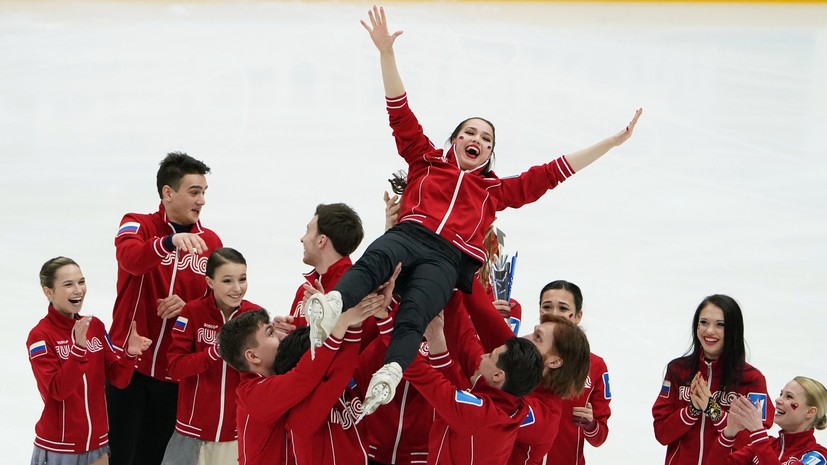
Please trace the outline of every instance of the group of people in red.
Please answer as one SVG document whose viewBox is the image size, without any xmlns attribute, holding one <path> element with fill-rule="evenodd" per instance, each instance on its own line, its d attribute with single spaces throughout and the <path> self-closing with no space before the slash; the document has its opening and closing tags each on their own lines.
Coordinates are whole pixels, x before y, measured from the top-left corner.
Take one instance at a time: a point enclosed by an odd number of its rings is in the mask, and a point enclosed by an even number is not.
<svg viewBox="0 0 827 465">
<path fill-rule="evenodd" d="M 521 338 L 503 317 L 520 319 L 522 306 L 493 296 L 488 275 L 478 271 L 492 257 L 482 242 L 499 211 L 529 204 L 631 137 L 641 109 L 622 131 L 593 145 L 504 179 L 493 172 L 495 130 L 488 120 L 474 116 L 457 125 L 443 150 L 434 147 L 412 112 L 396 65 L 393 44 L 402 32 L 389 32 L 384 9 L 373 7 L 363 25 L 378 50 L 391 126 L 400 155 L 408 165 L 407 186 L 400 199 L 386 197 L 387 231 L 374 241 L 355 264 L 350 257 L 364 237 L 361 219 L 349 206 L 339 203 L 318 205 L 302 239 L 304 263 L 313 267 L 297 291 L 290 311 L 274 317 L 261 307 L 246 300 L 247 264 L 241 252 L 223 245 L 218 235 L 200 224 L 210 168 L 184 153 L 171 153 L 161 162 L 156 183 L 161 202 L 155 214 L 125 214 L 115 238 L 118 278 L 112 325 L 108 333 L 99 319 L 80 315 L 87 286 L 79 265 L 67 257 L 52 258 L 41 268 L 40 283 L 49 302 L 47 314 L 30 333 L 27 342 L 31 365 L 45 406 L 37 426 L 31 465 L 336 464 L 426 465 L 584 464 L 584 443 L 599 447 L 607 438 L 611 395 L 608 370 L 602 358 L 592 353 L 580 325 L 584 298 L 578 285 L 562 280 L 552 281 L 539 292 L 539 324 Z M 712 295 L 702 301 L 692 318 L 692 350 L 670 363 L 653 412 L 656 439 L 667 446 L 666 464 L 826 464 L 827 450 L 816 443 L 812 430 L 827 428 L 827 390 L 817 381 L 801 376 L 789 382 L 773 402 L 762 374 L 745 361 L 743 317 L 736 301 L 726 295 Z M 773 421 L 782 428 L 777 439 L 766 433 Z"/>
</svg>

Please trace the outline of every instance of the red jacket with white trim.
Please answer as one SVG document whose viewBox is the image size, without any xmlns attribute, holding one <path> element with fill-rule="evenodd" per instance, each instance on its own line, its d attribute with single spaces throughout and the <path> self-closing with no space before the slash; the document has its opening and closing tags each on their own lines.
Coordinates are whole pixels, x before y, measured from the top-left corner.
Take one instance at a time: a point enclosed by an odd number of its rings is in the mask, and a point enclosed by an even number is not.
<svg viewBox="0 0 827 465">
<path fill-rule="evenodd" d="M 236 391 L 237 413 L 236 417 L 238 433 L 239 465 L 279 465 L 287 463 L 287 437 L 285 427 L 286 414 L 292 408 L 297 405 L 312 392 L 304 387 L 316 385 L 323 379 L 343 341 L 329 336 L 321 347 L 316 350 L 316 359 L 311 359 L 310 353 L 304 354 L 296 367 L 284 374 L 265 377 L 254 373 L 241 373 L 241 381 Z"/>
<path fill-rule="evenodd" d="M 367 435 L 364 422 L 354 423 L 362 412 L 363 384 L 361 380 L 357 381 L 354 373 L 359 359 L 362 331 L 356 328 L 349 328 L 345 335 L 345 342 L 321 382 L 315 385 L 294 386 L 295 389 L 303 389 L 309 391 L 310 395 L 289 411 L 285 425 L 288 438 L 288 462 L 297 465 L 364 465 L 367 461 Z"/>
<path fill-rule="evenodd" d="M 36 436 L 34 444 L 43 449 L 66 454 L 75 454 L 97 449 L 107 444 L 109 430 L 105 396 L 106 379 L 116 387 L 123 388 L 130 383 L 137 357 L 120 357 L 114 351 L 102 322 L 92 316 L 87 332 L 86 348 L 81 347 L 74 342 L 72 330 L 77 319 L 69 318 L 56 311 L 50 304 L 47 315 L 30 331 L 26 344 L 29 350 L 29 358 L 41 397 L 44 403 L 44 409 L 35 427 Z"/>
<path fill-rule="evenodd" d="M 584 444 L 587 440 L 594 447 L 598 447 L 604 443 L 608 435 L 608 428 L 607 421 L 611 414 L 610 404 L 611 396 L 608 371 L 604 359 L 591 352 L 589 373 L 582 393 L 576 399 L 563 399 L 562 404 L 562 414 L 558 434 L 550 452 L 546 463 L 550 465 L 585 465 Z M 586 426 L 578 426 L 573 422 L 573 407 L 585 407 L 587 403 L 591 403 L 593 412 L 593 424 Z"/>
<path fill-rule="evenodd" d="M 690 384 L 692 376 L 686 358 L 675 359 L 668 364 L 660 394 L 653 405 L 654 429 L 656 439 L 662 444 L 667 446 L 666 465 L 712 465 L 725 464 L 726 455 L 714 453 L 714 444 L 718 439 L 719 432 L 725 427 L 729 406 L 737 394 L 763 399 L 766 410 L 763 417 L 763 424 L 767 429 L 772 425 L 775 409 L 767 393 L 765 378 L 760 371 L 745 362 L 738 390 L 729 389 L 725 392 L 720 391 L 721 369 L 717 361 L 706 361 L 701 354 L 700 370 L 709 387 L 713 397 L 721 406 L 723 414 L 715 424 L 704 414 L 696 417 L 690 416 Z M 742 431 L 736 438 L 734 446 L 737 450 L 748 443 L 748 431 Z"/>
<path fill-rule="evenodd" d="M 329 291 L 333 290 L 338 281 L 345 272 L 353 265 L 350 256 L 345 256 L 340 259 L 329 267 L 326 273 L 320 275 L 315 268 L 304 275 L 305 281 L 314 287 L 316 280 L 320 280 L 325 291 Z M 304 288 L 301 284 L 296 293 L 289 313 L 294 319 L 294 325 L 297 327 L 307 326 L 303 304 Z"/>
<path fill-rule="evenodd" d="M 436 149 L 433 144 L 424 134 L 422 128 L 408 105 L 407 94 L 398 97 L 386 99 L 390 122 L 399 153 L 408 163 L 407 186 L 402 196 L 399 222 L 410 221 L 418 223 L 439 235 L 468 255 L 482 263 L 486 256 L 483 240 L 486 230 L 494 220 L 496 212 L 509 208 L 518 208 L 536 200 L 575 173 L 564 156 L 544 165 L 535 166 L 517 176 L 502 179 L 492 172 L 484 173 L 487 164 L 466 172 L 460 168 L 452 147 L 445 153 L 440 149 Z"/>
<path fill-rule="evenodd" d="M 528 414 L 528 406 L 524 400 L 499 389 L 490 387 L 480 375 L 470 391 L 460 390 L 441 373 L 429 366 L 419 354 L 403 374 L 434 407 L 437 413 L 429 437 L 428 465 L 501 465 L 507 463 L 520 426 Z"/>
<path fill-rule="evenodd" d="M 143 354 L 137 368 L 140 373 L 164 381 L 172 381 L 167 372 L 167 353 L 171 340 L 171 332 L 175 319 L 162 319 L 157 314 L 158 300 L 176 293 L 185 303 L 205 295 L 207 290 L 205 275 L 206 265 L 209 253 L 222 246 L 221 240 L 214 232 L 201 226 L 200 221 L 192 226 L 190 232 L 199 233 L 209 249 L 204 254 L 184 253 L 177 249 L 169 250 L 164 247 L 163 241 L 166 236 L 176 233 L 173 226 L 169 223 L 162 203 L 158 211 L 152 214 L 129 213 L 124 216 L 115 239 L 116 255 L 118 265 L 117 296 L 114 304 L 111 337 L 116 350 L 121 351 L 127 339 L 131 323 L 135 320 L 137 332 L 153 341 L 149 349 Z"/>
<path fill-rule="evenodd" d="M 179 382 L 177 409 L 176 430 L 183 435 L 207 441 L 231 441 L 237 438 L 235 415 L 236 411 L 235 390 L 239 383 L 239 373 L 220 358 L 217 351 L 217 334 L 226 322 L 224 315 L 216 305 L 212 292 L 206 296 L 187 303 L 173 325 L 172 340 L 168 353 L 168 370 L 171 378 Z M 231 319 L 246 311 L 260 309 L 257 305 L 244 300 L 230 317 Z"/>
<path fill-rule="evenodd" d="M 778 438 L 770 437 L 767 430 L 763 429 L 751 433 L 749 437 L 750 441 L 749 445 L 729 454 L 726 460 L 726 465 L 827 465 L 827 449 L 816 442 L 813 428 L 795 434 L 780 430 Z M 721 433 L 717 444 L 721 447 L 719 453 L 726 454 L 732 446 L 735 438 L 728 438 Z"/>
</svg>

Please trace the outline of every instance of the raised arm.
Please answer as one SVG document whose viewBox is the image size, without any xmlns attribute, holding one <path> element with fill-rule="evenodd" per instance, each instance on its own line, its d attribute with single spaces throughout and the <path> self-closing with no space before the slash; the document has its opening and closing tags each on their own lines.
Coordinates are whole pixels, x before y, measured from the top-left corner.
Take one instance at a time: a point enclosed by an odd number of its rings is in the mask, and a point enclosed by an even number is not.
<svg viewBox="0 0 827 465">
<path fill-rule="evenodd" d="M 642 113 L 642 107 L 636 111 L 632 120 L 625 128 L 616 134 L 601 141 L 591 146 L 566 155 L 566 158 L 573 169 L 577 172 L 584 168 L 605 154 L 613 148 L 622 144 L 631 137 L 636 123 Z"/>
<path fill-rule="evenodd" d="M 385 92 L 386 97 L 391 98 L 399 97 L 403 95 L 405 91 L 396 63 L 393 45 L 397 37 L 402 34 L 402 31 L 397 31 L 392 34 L 388 32 L 386 16 L 383 8 L 374 6 L 368 13 L 370 21 L 370 26 L 364 21 L 360 21 L 362 25 L 368 32 L 372 40 L 380 53 L 380 62 L 382 73 Z"/>
</svg>

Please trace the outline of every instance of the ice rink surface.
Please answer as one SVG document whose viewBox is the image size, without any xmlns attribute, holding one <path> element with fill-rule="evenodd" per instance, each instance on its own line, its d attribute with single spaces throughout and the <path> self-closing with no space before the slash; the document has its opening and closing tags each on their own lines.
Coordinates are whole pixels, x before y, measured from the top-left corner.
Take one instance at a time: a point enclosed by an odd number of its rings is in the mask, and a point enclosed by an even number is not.
<svg viewBox="0 0 827 465">
<path fill-rule="evenodd" d="M 650 409 L 659 391 L 665 365 L 689 347 L 692 312 L 705 295 L 724 292 L 738 299 L 744 311 L 750 362 L 765 373 L 772 397 L 796 374 L 827 381 L 827 315 L 827 155 L 827 5 L 600 3 L 403 3 L 387 4 L 391 28 L 406 31 L 397 41 L 397 58 L 413 108 L 432 140 L 442 144 L 458 121 L 477 114 L 497 125 L 497 174 L 509 175 L 605 138 L 624 127 L 638 106 L 645 111 L 631 140 L 532 205 L 502 213 L 496 223 L 506 234 L 506 252 L 520 251 L 513 295 L 525 307 L 523 333 L 535 325 L 539 289 L 550 280 L 566 279 L 581 285 L 585 296 L 583 325 L 594 349 L 609 365 L 613 398 L 608 442 L 586 452 L 589 463 L 661 463 L 666 449 L 654 440 Z M 25 337 L 47 309 L 36 275 L 42 262 L 59 254 L 75 258 L 89 282 L 84 311 L 109 323 L 115 292 L 114 234 L 125 211 L 154 212 L 158 204 L 154 184 L 156 165 L 168 151 L 181 150 L 206 161 L 213 171 L 202 221 L 249 259 L 249 299 L 277 314 L 286 313 L 303 271 L 300 239 L 317 203 L 347 202 L 363 216 L 367 239 L 355 256 L 382 230 L 385 180 L 402 165 L 387 125 L 377 53 L 361 25 L 369 2 L 0 2 L 0 135 L 3 293 L 11 299 L 4 307 L 1 446 L 7 463 L 27 463 L 41 404 L 26 356 Z"/>
</svg>

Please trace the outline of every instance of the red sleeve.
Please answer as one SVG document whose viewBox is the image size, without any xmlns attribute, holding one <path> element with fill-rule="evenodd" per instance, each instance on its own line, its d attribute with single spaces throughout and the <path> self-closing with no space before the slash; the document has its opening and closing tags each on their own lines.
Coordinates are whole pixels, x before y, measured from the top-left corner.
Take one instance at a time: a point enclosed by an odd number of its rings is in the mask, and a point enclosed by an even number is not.
<svg viewBox="0 0 827 465">
<path fill-rule="evenodd" d="M 593 393 L 589 400 L 592 406 L 594 423 L 588 428 L 584 428 L 583 432 L 586 440 L 594 447 L 598 447 L 606 441 L 609 431 L 607 422 L 611 414 L 610 403 L 611 397 L 608 371 L 604 361 L 599 358 L 593 358 L 597 366 L 595 372 L 599 374 L 596 380 L 593 380 L 594 386 Z"/>
<path fill-rule="evenodd" d="M 352 379 L 354 370 L 359 356 L 359 350 L 361 343 L 361 330 L 348 330 L 344 338 L 349 341 L 344 344 L 325 374 L 324 379 L 316 386 L 307 386 L 312 393 L 289 411 L 285 424 L 287 429 L 304 436 L 310 436 L 317 432 L 323 425 L 336 401 L 342 394 L 348 383 Z"/>
<path fill-rule="evenodd" d="M 495 348 L 500 346 L 515 335 L 494 306 L 490 296 L 487 294 L 479 280 L 474 280 L 471 294 L 463 294 L 464 305 L 482 344 L 487 352 L 491 352 Z"/>
<path fill-rule="evenodd" d="M 460 391 L 441 373 L 429 366 L 421 355 L 417 355 L 414 361 L 404 372 L 404 377 L 413 384 L 420 393 L 434 408 L 441 417 L 455 430 L 461 434 L 473 434 L 478 428 L 490 425 L 491 421 L 499 415 L 491 401 L 480 398 L 464 391 Z M 456 401 L 459 394 L 472 401 L 477 400 L 474 404 Z"/>
<path fill-rule="evenodd" d="M 30 361 L 40 394 L 45 398 L 49 397 L 61 401 L 66 399 L 74 393 L 81 383 L 88 363 L 86 356 L 87 350 L 72 343 L 67 361 L 61 362 L 57 354 L 56 349 L 47 335 L 35 328 L 30 334 L 27 343 Z M 42 347 L 44 351 L 33 355 L 33 347 Z"/>
<path fill-rule="evenodd" d="M 377 370 L 383 366 L 385 355 L 393 330 L 394 319 L 391 314 L 387 318 L 378 320 L 373 324 L 371 332 L 375 332 L 374 339 L 365 346 L 363 339 L 363 344 L 364 348 L 359 356 L 358 362 L 354 371 L 354 376 L 359 394 L 363 399 L 366 393 L 366 390 L 372 376 Z M 363 327 L 363 337 L 365 330 Z"/>
<path fill-rule="evenodd" d="M 756 395 L 764 397 L 764 405 L 766 409 L 766 414 L 762 422 L 765 429 L 768 430 L 772 428 L 774 421 L 774 416 L 775 412 L 774 403 L 767 391 L 765 378 L 761 372 L 753 367 L 745 371 L 744 378 L 749 378 L 742 381 L 739 389 L 739 393 L 745 396 L 751 397 Z M 753 443 L 753 438 L 747 435 L 747 431 L 741 431 L 737 437 L 733 448 L 737 450 L 747 445 Z M 725 428 L 726 423 L 722 424 L 721 429 Z"/>
<path fill-rule="evenodd" d="M 124 349 L 123 356 L 118 355 L 114 348 L 102 322 L 96 318 L 91 319 L 96 327 L 96 333 L 101 335 L 105 339 L 104 349 L 105 371 L 107 380 L 114 386 L 121 389 L 126 388 L 129 384 L 135 370 L 135 366 L 138 360 L 138 356 L 133 356 L 128 354 L 127 346 Z"/>
<path fill-rule="evenodd" d="M 152 236 L 151 225 L 140 220 L 148 217 L 141 215 L 126 214 L 122 219 L 118 234 L 115 239 L 116 253 L 117 262 L 122 269 L 135 276 L 140 276 L 156 268 L 160 265 L 163 258 L 175 250 L 167 250 L 163 245 L 163 237 Z M 124 229 L 131 223 L 140 225 L 135 232 L 128 232 Z M 149 218 L 144 221 L 151 221 Z"/>
<path fill-rule="evenodd" d="M 754 464 L 763 465 L 781 465 L 777 451 L 773 450 L 772 445 L 772 440 L 768 435 L 767 430 L 759 430 L 748 434 L 749 445 L 741 448 L 731 453 L 727 457 L 727 465 L 750 465 Z M 801 463 L 797 461 L 787 461 L 785 465 L 791 465 Z"/>
<path fill-rule="evenodd" d="M 213 364 L 222 363 L 214 345 L 208 346 L 201 350 L 197 350 L 196 339 L 197 323 L 197 316 L 193 316 L 200 311 L 207 311 L 201 306 L 202 298 L 186 304 L 183 308 L 176 321 L 171 332 L 172 340 L 167 353 L 168 363 L 168 375 L 175 380 L 180 380 L 206 372 Z"/>
<path fill-rule="evenodd" d="M 429 353 L 428 358 L 430 366 L 442 374 L 459 389 L 465 390 L 472 388 L 470 378 L 463 373 L 461 371 L 458 364 L 454 363 L 449 352 L 447 352 L 440 354 Z"/>
<path fill-rule="evenodd" d="M 247 409 L 251 418 L 263 423 L 273 423 L 281 417 L 310 394 L 313 386 L 317 386 L 329 368 L 341 344 L 338 340 L 328 337 L 322 347 L 317 349 L 315 360 L 311 358 L 309 353 L 305 353 L 295 368 L 285 374 L 266 377 L 258 380 L 247 380 L 237 388 L 236 394 L 239 399 L 243 399 L 244 405 L 259 407 Z"/>
<path fill-rule="evenodd" d="M 679 388 L 682 383 L 672 371 L 674 365 L 670 363 L 659 395 L 652 409 L 654 421 L 654 431 L 656 439 L 663 445 L 671 444 L 679 439 L 695 426 L 700 417 L 692 417 L 689 413 L 689 403 L 679 398 Z"/>
<path fill-rule="evenodd" d="M 498 211 L 507 208 L 517 208 L 537 200 L 549 190 L 554 188 L 575 173 L 565 157 L 561 156 L 549 163 L 532 167 L 518 176 L 501 178 L 500 195 L 502 200 L 497 206 Z"/>
<path fill-rule="evenodd" d="M 408 106 L 407 93 L 395 98 L 386 98 L 386 103 L 389 116 L 389 120 L 397 146 L 398 153 L 410 164 L 414 160 L 426 153 L 434 150 L 434 147 L 430 140 L 425 136 L 422 128 L 415 116 Z"/>
<path fill-rule="evenodd" d="M 467 313 L 461 304 L 465 294 L 456 291 L 446 306 L 444 329 L 446 341 L 450 352 L 466 377 L 470 378 L 479 366 L 480 357 L 486 352 L 475 330 Z"/>
</svg>

